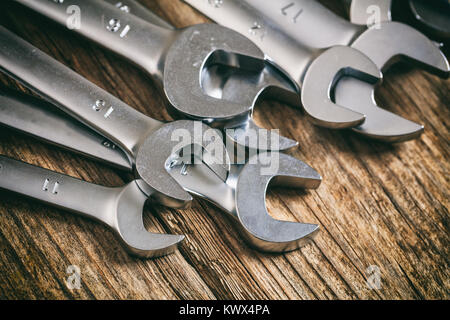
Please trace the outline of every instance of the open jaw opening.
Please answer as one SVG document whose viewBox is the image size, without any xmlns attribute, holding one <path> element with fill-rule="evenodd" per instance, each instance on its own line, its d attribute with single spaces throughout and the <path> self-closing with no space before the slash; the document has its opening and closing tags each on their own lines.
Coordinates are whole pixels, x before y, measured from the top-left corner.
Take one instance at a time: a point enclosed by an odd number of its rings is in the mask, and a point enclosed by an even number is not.
<svg viewBox="0 0 450 320">
<path fill-rule="evenodd" d="M 266 205 L 266 197 L 267 187 L 271 181 L 273 186 L 303 188 L 316 188 L 320 185 L 321 177 L 314 169 L 302 162 L 285 154 L 279 154 L 278 165 L 279 170 L 275 169 L 279 174 L 264 175 L 264 170 L 268 164 L 264 161 L 254 163 L 253 159 L 242 165 L 232 165 L 228 179 L 225 183 L 219 179 L 203 164 L 184 166 L 180 164 L 172 167 L 169 171 L 172 177 L 187 190 L 212 203 L 226 212 L 240 232 L 243 239 L 256 249 L 267 252 L 283 252 L 295 250 L 306 242 L 319 230 L 318 224 L 311 224 L 276 220 L 269 215 Z"/>
<path fill-rule="evenodd" d="M 366 114 L 366 119 L 364 123 L 356 127 L 352 128 L 352 130 L 362 135 L 373 139 L 392 143 L 405 141 L 417 138 L 423 133 L 424 129 L 423 125 L 413 122 L 380 107 L 375 100 L 375 91 L 378 87 L 358 80 L 350 77 L 342 77 L 336 86 L 333 95 L 337 104 L 344 105 L 350 109 Z"/>
<path fill-rule="evenodd" d="M 245 118 L 240 119 L 242 120 L 223 124 L 224 128 L 233 129 L 227 131 L 227 136 L 238 145 L 258 150 L 281 151 L 290 149 L 298 145 L 297 141 L 282 136 L 277 134 L 273 131 L 260 127 L 253 119 L 253 112 L 255 107 L 266 100 L 276 100 L 298 108 L 301 105 L 300 98 L 295 86 L 286 76 L 268 62 L 266 60 L 264 70 L 251 71 L 216 63 L 207 65 L 202 69 L 201 80 L 201 88 L 205 94 L 217 99 L 221 99 L 244 105 L 250 105 L 253 111 Z M 267 132 L 268 140 L 262 142 L 258 140 L 251 144 L 246 143 L 245 137 L 254 135 L 259 136 L 265 135 L 262 131 Z M 232 130 L 232 134 L 228 133 Z M 271 143 L 275 141 L 278 143 Z"/>
<path fill-rule="evenodd" d="M 350 109 L 345 105 L 335 103 L 332 99 L 332 89 L 341 77 L 345 75 L 349 75 L 367 83 L 376 84 L 382 77 L 381 73 L 377 66 L 366 56 L 362 53 L 349 47 L 343 46 L 335 46 L 325 51 L 312 62 L 304 78 L 302 89 L 302 99 L 303 107 L 313 123 L 320 126 L 337 129 L 351 128 L 362 124 L 366 118 L 365 114 Z"/>
</svg>

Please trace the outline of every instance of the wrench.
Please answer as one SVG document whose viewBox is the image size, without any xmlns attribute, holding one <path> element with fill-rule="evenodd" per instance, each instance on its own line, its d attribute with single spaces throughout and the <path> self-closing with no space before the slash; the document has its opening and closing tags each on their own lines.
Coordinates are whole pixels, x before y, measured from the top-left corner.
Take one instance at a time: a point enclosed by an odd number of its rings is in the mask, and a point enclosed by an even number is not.
<svg viewBox="0 0 450 320">
<path fill-rule="evenodd" d="M 63 1 L 15 0 L 65 26 L 68 18 L 66 10 L 76 5 L 82 14 L 81 28 L 74 31 L 109 49 L 139 66 L 154 78 L 168 102 L 169 112 L 176 117 L 201 120 L 215 127 L 230 129 L 236 129 L 237 133 L 231 132 L 228 136 L 238 144 L 256 149 L 269 150 L 286 150 L 297 145 L 296 141 L 279 136 L 275 131 L 271 132 L 271 139 L 249 147 L 245 134 L 254 129 L 259 129 L 251 119 L 254 104 L 262 93 L 277 94 L 281 91 L 287 101 L 296 101 L 295 88 L 279 74 L 272 78 L 273 71 L 267 72 L 271 67 L 265 68 L 264 55 L 252 42 L 233 31 L 216 25 L 206 24 L 175 30 L 152 24 L 127 12 L 126 7 L 119 6 L 122 10 L 103 1 L 78 0 Z M 244 102 L 236 102 L 215 97 L 206 93 L 201 85 L 204 81 L 202 74 L 204 70 L 215 64 L 237 68 L 255 74 L 240 92 L 238 99 Z M 278 144 L 271 142 L 281 140 Z M 148 19 L 148 13 L 143 14 Z M 245 88 L 252 88 L 248 92 Z"/>
<path fill-rule="evenodd" d="M 320 185 L 321 179 L 320 175 L 313 169 L 299 160 L 283 154 L 271 153 L 261 153 L 241 164 L 231 164 L 230 173 L 224 183 L 209 167 L 203 163 L 191 165 L 178 161 L 172 162 L 168 169 L 169 174 L 189 192 L 216 205 L 228 214 L 244 239 L 255 248 L 262 251 L 277 252 L 282 252 L 296 249 L 317 233 L 319 226 L 315 224 L 294 223 L 276 220 L 270 217 L 265 206 L 265 196 L 268 184 L 271 180 L 275 185 L 302 188 L 316 188 Z M 128 171 L 133 170 L 128 162 L 121 161 L 125 156 L 122 150 L 118 148 L 109 148 L 105 151 L 97 146 L 103 143 L 102 137 L 87 127 L 64 116 L 64 114 L 49 111 L 47 103 L 42 103 L 37 99 L 9 90 L 0 90 L 0 123 L 9 127 L 23 132 L 62 147 Z M 263 173 L 266 159 L 274 159 L 279 162 L 278 169 Z M 43 128 L 53 127 L 52 134 L 48 134 L 48 130 L 40 129 L 36 122 Z"/>
<path fill-rule="evenodd" d="M 360 65 L 356 65 L 351 68 L 347 68 L 343 65 L 341 70 L 334 70 L 336 66 L 330 67 L 330 70 L 323 71 L 312 68 L 308 71 L 312 79 L 303 91 L 305 97 L 302 102 L 307 114 L 314 123 L 327 127 L 338 128 L 348 127 L 364 121 L 364 115 L 355 113 L 351 111 L 335 105 L 327 98 L 330 94 L 330 87 L 332 87 L 335 79 L 344 74 L 350 74 L 356 77 L 363 78 L 368 81 L 375 81 L 374 77 L 356 69 L 359 67 L 368 73 L 373 72 L 362 60 Z M 299 47 L 299 54 L 308 56 L 304 59 L 313 59 L 320 53 L 311 51 L 307 48 Z M 256 35 L 259 31 L 258 23 L 256 23 L 248 29 L 249 33 Z M 351 53 L 336 49 L 330 56 L 342 54 L 343 56 Z M 230 79 L 230 86 L 237 92 L 240 85 L 233 85 L 234 79 Z M 273 45 L 277 46 L 286 46 L 285 39 L 277 39 L 282 41 Z M 292 80 L 292 74 L 287 74 L 291 79 L 291 81 L 298 90 L 298 83 Z M 213 6 L 222 7 L 223 3 L 212 3 Z M 310 61 L 305 61 L 304 69 L 307 69 Z M 277 38 L 276 30 L 271 30 L 275 34 L 270 36 Z M 128 0 L 125 3 L 130 4 L 136 1 Z M 134 14 L 138 15 L 140 10 L 135 10 Z M 239 30 L 238 31 L 247 36 L 249 35 Z M 333 113 L 333 116 L 329 117 L 328 113 Z M 324 97 L 324 99 L 317 98 L 316 96 L 320 97 Z M 114 2 L 111 0 L 106 0 L 109 2 Z M 313 83 L 316 79 L 318 83 Z M 323 66 L 326 69 L 328 65 Z M 326 73 L 327 77 L 323 77 Z"/>
<path fill-rule="evenodd" d="M 209 95 L 218 99 L 223 99 L 237 103 L 254 106 L 259 99 L 267 97 L 273 97 L 292 106 L 299 106 L 301 103 L 296 91 L 296 87 L 274 67 L 271 64 L 265 63 L 264 70 L 258 73 L 251 72 L 219 65 L 214 65 L 209 68 L 208 71 L 203 73 L 202 82 L 203 91 Z M 112 0 L 103 0 L 106 2 L 125 12 L 129 13 L 142 19 L 152 24 L 171 30 L 176 28 L 155 14 L 135 0 L 126 0 L 122 1 Z M 235 127 L 236 130 L 225 130 L 226 136 L 232 141 L 250 148 L 252 147 L 250 141 L 245 138 L 251 136 L 251 132 L 256 132 L 260 129 L 250 117 L 245 123 Z M 264 149 L 275 151 L 287 150 L 299 145 L 296 141 L 280 136 L 273 132 L 271 132 L 272 137 L 267 141 L 267 145 Z M 277 141 L 278 145 L 273 145 L 271 141 Z M 263 148 L 258 145 L 258 150 Z"/>
<path fill-rule="evenodd" d="M 403 56 L 416 60 L 433 72 L 441 76 L 448 76 L 449 70 L 448 62 L 440 50 L 427 38 L 412 28 L 402 24 L 393 22 L 381 24 L 381 30 L 373 29 L 367 30 L 363 27 L 354 25 L 340 18 L 315 1 L 309 0 L 291 0 L 282 2 L 249 0 L 245 1 L 225 1 L 217 9 L 204 0 L 185 0 L 190 4 L 216 21 L 225 25 L 232 26 L 243 34 L 251 21 L 260 21 L 261 28 L 281 30 L 281 34 L 289 38 L 292 43 L 300 43 L 308 47 L 322 49 L 337 45 L 349 46 L 363 53 L 373 61 L 381 71 L 388 68 L 395 58 Z M 352 129 L 356 132 L 375 139 L 392 142 L 397 142 L 419 137 L 424 127 L 395 115 L 377 106 L 374 97 L 374 85 L 346 77 L 336 83 L 333 95 L 334 100 L 339 104 L 360 112 L 368 116 L 363 124 Z M 255 39 L 265 53 L 286 70 L 295 70 L 297 58 L 287 46 L 276 46 L 272 40 Z M 291 59 L 285 58 L 286 54 L 292 54 Z M 316 33 L 310 30 L 321 30 Z"/>
<path fill-rule="evenodd" d="M 147 196 L 143 194 L 135 180 L 123 187 L 117 188 L 109 188 L 90 183 L 21 162 L 0 155 L 0 189 L 9 190 L 44 202 L 58 207 L 102 222 L 114 230 L 129 253 L 139 257 L 146 258 L 163 256 L 174 251 L 179 243 L 185 238 L 181 235 L 158 234 L 148 232 L 143 225 L 142 212 Z"/>
<path fill-rule="evenodd" d="M 265 202 L 267 189 L 270 182 L 274 186 L 315 189 L 321 184 L 321 176 L 312 168 L 299 160 L 284 154 L 263 152 L 250 158 L 247 163 L 240 165 L 232 165 L 229 177 L 225 184 L 212 175 L 210 170 L 205 165 L 185 166 L 178 164 L 169 171 L 172 176 L 189 191 L 216 205 L 229 215 L 242 236 L 252 247 L 265 252 L 285 252 L 294 250 L 305 244 L 317 234 L 320 227 L 316 224 L 310 224 L 275 220 L 268 214 Z M 261 174 L 268 159 L 278 162 L 278 170 L 270 174 Z"/>
<path fill-rule="evenodd" d="M 194 121 L 183 120 L 167 123 L 162 122 L 143 115 L 115 97 L 103 90 L 7 30 L 0 26 L 0 70 L 8 74 L 28 87 L 62 110 L 96 131 L 122 149 L 127 156 L 134 169 L 137 182 L 143 192 L 160 203 L 171 207 L 180 208 L 187 207 L 193 198 L 167 173 L 167 165 L 178 156 L 178 152 L 189 145 L 180 146 L 180 142 L 167 138 L 178 131 L 188 132 L 195 140 L 188 143 L 194 145 L 194 152 L 201 153 L 205 150 L 206 157 L 202 157 L 222 180 L 226 180 L 229 169 L 229 162 L 224 144 L 219 145 L 224 159 L 214 159 L 210 154 L 206 141 L 199 141 L 195 138 L 196 130 Z M 221 141 L 221 136 L 214 130 L 211 135 L 215 137 L 215 141 Z M 204 124 L 198 124 L 203 132 L 208 131 L 209 127 Z"/>
<path fill-rule="evenodd" d="M 432 1 L 416 0 L 410 0 L 406 1 L 401 1 L 402 6 L 400 10 L 409 10 L 417 22 L 425 28 L 427 34 L 439 40 L 448 41 L 450 38 L 450 2 L 447 0 L 436 0 Z M 375 22 L 372 16 L 377 18 L 381 22 L 388 22 L 393 20 L 392 10 L 393 8 L 393 3 L 400 4 L 398 1 L 386 0 L 345 0 L 343 1 L 347 8 L 349 13 L 350 20 L 353 24 L 364 25 Z"/>
</svg>

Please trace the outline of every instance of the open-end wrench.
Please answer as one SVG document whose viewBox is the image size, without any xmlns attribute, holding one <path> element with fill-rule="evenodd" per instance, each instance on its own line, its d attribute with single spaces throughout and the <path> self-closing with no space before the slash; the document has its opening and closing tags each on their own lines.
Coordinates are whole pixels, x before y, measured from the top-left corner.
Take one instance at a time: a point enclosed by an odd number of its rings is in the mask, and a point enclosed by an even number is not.
<svg viewBox="0 0 450 320">
<path fill-rule="evenodd" d="M 203 124 L 188 120 L 183 120 L 166 123 L 148 117 L 140 113 L 113 96 L 10 32 L 4 28 L 0 26 L 0 69 L 28 87 L 62 110 L 99 133 L 124 151 L 134 169 L 137 182 L 143 192 L 153 199 L 164 205 L 178 208 L 188 206 L 192 198 L 167 172 L 167 168 L 172 161 L 178 157 L 180 150 L 186 148 L 178 140 L 170 138 L 173 133 L 181 131 L 189 133 L 192 139 L 185 142 L 194 145 L 194 152 L 204 160 L 223 181 L 227 179 L 229 168 L 228 156 L 224 145 L 220 142 L 220 150 L 224 158 L 216 159 L 207 150 L 209 144 L 202 138 L 196 139 L 196 124 L 203 132 L 207 131 L 214 135 L 216 142 L 221 140 L 220 134 Z M 202 156 L 204 152 L 208 156 Z M 215 149 L 218 144 L 214 143 Z"/>
<path fill-rule="evenodd" d="M 367 26 L 375 23 L 375 18 L 379 20 L 377 22 L 385 22 L 392 21 L 392 0 L 341 0 L 346 7 L 349 14 L 350 20 L 353 23 L 359 25 L 365 25 Z M 373 15 L 376 14 L 373 19 L 371 19 L 371 15 Z"/>
<path fill-rule="evenodd" d="M 362 25 L 368 25 L 380 22 L 386 22 L 396 20 L 393 14 L 393 5 L 397 3 L 401 6 L 400 10 L 409 10 L 414 18 L 420 25 L 424 27 L 426 34 L 437 40 L 446 41 L 450 41 L 450 2 L 447 0 L 409 0 L 405 1 L 381 0 L 343 0 L 349 12 L 350 21 L 355 24 Z"/>
<path fill-rule="evenodd" d="M 153 76 L 168 102 L 168 107 L 171 114 L 178 117 L 201 120 L 212 126 L 220 128 L 235 128 L 240 130 L 230 130 L 229 137 L 237 143 L 248 147 L 248 139 L 237 139 L 245 136 L 246 131 L 259 128 L 251 119 L 254 104 L 260 95 L 267 92 L 277 94 L 281 92 L 285 100 L 296 101 L 295 88 L 279 74 L 274 78 L 269 77 L 274 73 L 266 73 L 264 55 L 252 42 L 231 30 L 217 25 L 203 24 L 175 30 L 153 24 L 123 10 L 103 1 L 79 0 L 62 1 L 32 0 L 15 0 L 65 26 L 68 18 L 67 9 L 76 6 L 81 11 L 82 21 L 80 27 L 73 30 L 129 60 Z M 239 102 L 209 94 L 200 85 L 205 82 L 202 71 L 215 64 L 247 70 L 255 75 L 250 79 L 241 79 L 249 81 L 239 92 Z M 270 141 L 250 146 L 255 149 L 272 150 L 285 150 L 297 145 L 296 141 L 279 136 L 273 130 Z M 148 13 L 144 13 L 144 17 L 149 18 Z M 272 140 L 280 143 L 271 143 Z"/>
<path fill-rule="evenodd" d="M 320 175 L 313 169 L 304 163 L 287 155 L 274 153 L 269 154 L 263 153 L 258 156 L 254 156 L 244 163 L 231 165 L 230 172 L 226 181 L 222 181 L 208 166 L 203 163 L 192 165 L 179 161 L 172 162 L 168 169 L 169 174 L 187 191 L 218 206 L 230 216 L 244 239 L 254 247 L 262 251 L 281 252 L 292 250 L 302 245 L 309 238 L 317 233 L 319 225 L 279 221 L 270 217 L 265 206 L 265 196 L 268 184 L 272 181 L 274 185 L 301 188 L 317 188 L 321 181 Z M 0 90 L 0 123 L 9 127 L 39 138 L 46 141 L 129 171 L 133 170 L 127 161 L 121 161 L 126 157 L 120 148 L 99 149 L 98 146 L 103 145 L 102 137 L 85 126 L 65 117 L 64 114 L 48 111 L 48 105 L 35 99 L 11 90 Z M 271 159 L 277 163 L 278 168 L 269 169 Z M 47 127 L 52 127 L 52 133 L 48 133 Z"/>
<path fill-rule="evenodd" d="M 117 188 L 109 188 L 86 182 L 61 174 L 0 156 L 0 188 L 18 193 L 102 222 L 112 228 L 121 240 L 128 252 L 139 257 L 146 258 L 157 257 L 170 253 L 176 249 L 177 244 L 185 238 L 181 235 L 175 235 L 151 233 L 146 230 L 143 223 L 142 211 L 145 203 L 148 198 L 140 189 L 135 180 L 123 187 Z"/>
<path fill-rule="evenodd" d="M 203 91 L 209 95 L 218 99 L 223 99 L 246 105 L 255 105 L 257 100 L 261 98 L 270 97 L 293 106 L 301 106 L 300 98 L 297 93 L 296 86 L 271 64 L 266 62 L 263 71 L 259 72 L 252 72 L 236 68 L 232 68 L 218 64 L 213 65 L 203 72 L 201 81 Z M 106 2 L 125 12 L 136 16 L 152 24 L 175 31 L 175 27 L 155 14 L 135 0 L 126 0 L 122 1 L 114 0 L 103 0 Z M 245 146 L 250 147 L 250 141 L 245 138 L 251 136 L 251 131 L 256 132 L 259 128 L 250 116 L 247 121 L 233 128 L 237 130 L 226 130 L 225 133 L 231 140 Z M 271 138 L 266 143 L 265 149 L 276 151 L 287 150 L 299 144 L 295 141 L 271 132 Z M 278 142 L 276 146 L 271 143 L 272 139 Z M 257 149 L 263 149 L 259 145 Z"/>
<path fill-rule="evenodd" d="M 381 70 L 385 70 L 397 58 L 406 57 L 417 62 L 431 71 L 442 76 L 448 76 L 449 68 L 446 58 L 434 44 L 424 36 L 412 28 L 402 24 L 393 22 L 381 24 L 381 28 L 367 30 L 363 27 L 354 25 L 340 18 L 317 2 L 310 0 L 288 0 L 283 2 L 250 0 L 242 1 L 226 0 L 216 7 L 203 0 L 185 0 L 190 4 L 214 20 L 220 23 L 244 33 L 248 33 L 248 26 L 258 21 L 262 35 L 267 30 L 277 29 L 294 43 L 299 43 L 312 48 L 327 48 L 334 45 L 341 45 L 350 46 L 368 56 L 377 66 Z M 422 126 L 395 115 L 377 106 L 374 97 L 374 85 L 346 77 L 335 84 L 334 93 L 334 100 L 338 104 L 360 112 L 366 114 L 366 122 L 352 130 L 370 137 L 386 141 L 397 142 L 417 137 L 424 131 Z M 286 46 L 277 46 L 265 37 L 254 38 L 265 53 L 286 70 L 292 70 L 296 65 L 296 60 L 303 61 L 302 57 L 296 57 L 293 53 L 291 59 L 286 58 L 286 52 L 292 51 Z"/>
<path fill-rule="evenodd" d="M 251 157 L 245 165 L 232 165 L 229 177 L 226 184 L 222 183 L 212 175 L 210 170 L 204 165 L 186 166 L 182 164 L 173 167 L 170 172 L 176 180 L 192 193 L 200 196 L 206 200 L 211 202 L 229 214 L 240 231 L 240 233 L 248 243 L 259 250 L 267 252 L 284 252 L 294 250 L 300 247 L 315 235 L 319 229 L 319 225 L 275 220 L 268 214 L 265 202 L 267 189 L 270 182 L 274 186 L 281 186 L 299 188 L 315 189 L 321 184 L 321 177 L 316 171 L 306 164 L 286 154 L 272 153 L 263 153 Z M 278 163 L 278 169 L 273 174 L 262 174 L 268 159 Z"/>
</svg>

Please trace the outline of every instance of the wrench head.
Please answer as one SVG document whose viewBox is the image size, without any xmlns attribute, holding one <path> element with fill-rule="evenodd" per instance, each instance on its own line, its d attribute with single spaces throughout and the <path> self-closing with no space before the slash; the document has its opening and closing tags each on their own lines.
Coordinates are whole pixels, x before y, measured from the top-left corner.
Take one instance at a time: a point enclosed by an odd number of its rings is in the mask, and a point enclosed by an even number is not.
<svg viewBox="0 0 450 320">
<path fill-rule="evenodd" d="M 370 28 L 363 33 L 353 42 L 352 47 L 360 51 L 365 54 L 383 71 L 387 69 L 394 63 L 401 59 L 406 59 L 421 67 L 429 72 L 444 78 L 448 78 L 450 74 L 450 69 L 448 60 L 438 46 L 417 30 L 405 24 L 396 22 L 387 22 L 379 24 L 379 28 Z"/>
<path fill-rule="evenodd" d="M 183 241 L 184 235 L 176 235 L 152 233 L 147 231 L 144 226 L 142 217 L 144 205 L 148 197 L 143 193 L 135 182 L 131 183 L 120 189 L 113 218 L 113 227 L 119 235 L 127 250 L 134 255 L 144 258 L 149 258 L 162 256 L 170 253 L 174 251 L 179 243 Z"/>
<path fill-rule="evenodd" d="M 343 46 L 335 46 L 323 52 L 312 62 L 305 75 L 301 93 L 303 106 L 306 113 L 313 123 L 320 126 L 337 129 L 349 128 L 357 126 L 361 124 L 365 121 L 365 115 L 337 104 L 332 101 L 332 93 L 336 83 L 344 76 L 348 76 L 353 77 L 371 84 L 376 84 L 382 78 L 382 74 L 376 65 L 365 55 L 357 50 Z"/>
<path fill-rule="evenodd" d="M 424 126 L 406 119 L 379 107 L 375 100 L 375 89 L 373 85 L 351 78 L 345 77 L 338 82 L 334 91 L 334 98 L 337 104 L 346 106 L 351 109 L 366 114 L 366 119 L 364 123 L 356 127 L 352 128 L 352 130 L 364 136 L 385 142 L 396 143 L 418 138 L 424 131 Z"/>
<path fill-rule="evenodd" d="M 235 195 L 237 216 L 244 234 L 250 244 L 262 251 L 271 252 L 284 252 L 297 249 L 316 233 L 320 227 L 316 224 L 309 224 L 276 220 L 269 215 L 265 204 L 267 188 L 272 180 L 275 185 L 305 188 L 317 188 L 321 182 L 321 176 L 312 168 L 303 162 L 285 154 L 271 153 L 262 153 L 251 158 L 241 171 L 238 178 Z M 271 159 L 271 166 L 275 161 L 279 164 L 276 173 L 265 172 L 264 165 L 265 159 Z"/>
<path fill-rule="evenodd" d="M 247 118 L 252 108 L 251 104 L 246 105 L 230 101 L 226 101 L 208 96 L 201 87 L 201 75 L 204 68 L 211 64 L 221 64 L 260 72 L 264 67 L 264 55 L 250 40 L 229 29 L 213 24 L 200 24 L 180 30 L 170 49 L 167 54 L 164 66 L 164 89 L 170 103 L 176 111 L 186 116 L 196 119 L 212 119 L 225 122 L 243 118 Z"/>
<path fill-rule="evenodd" d="M 262 52 L 252 41 L 236 32 L 215 24 L 200 24 L 180 30 L 166 57 L 164 68 L 164 89 L 173 113 L 193 119 L 200 119 L 207 122 L 219 123 L 228 128 L 245 125 L 251 118 L 253 107 L 260 96 L 276 87 L 288 95 L 295 95 L 295 87 L 283 80 L 278 80 L 283 77 L 276 74 L 275 69 L 267 66 Z M 244 76 L 236 72 L 231 76 L 227 77 L 227 81 L 219 80 L 224 83 L 223 92 L 220 97 L 210 95 L 203 85 L 205 77 L 210 77 L 206 70 L 215 64 L 250 72 Z M 280 136 L 282 149 L 276 149 L 276 151 L 296 146 L 296 142 Z M 263 150 L 272 150 L 270 146 Z"/>
<path fill-rule="evenodd" d="M 138 184 L 143 192 L 156 201 L 164 205 L 175 208 L 184 208 L 188 206 L 193 199 L 191 195 L 183 189 L 168 172 L 168 168 L 180 160 L 180 152 L 184 152 L 182 161 L 189 163 L 191 155 L 195 155 L 194 159 L 200 158 L 222 181 L 226 181 L 230 167 L 230 163 L 226 149 L 221 136 L 218 131 L 211 128 L 200 121 L 182 120 L 167 123 L 157 130 L 151 133 L 140 146 L 136 158 L 136 166 L 137 176 L 140 177 Z"/>
<path fill-rule="evenodd" d="M 379 29 L 375 28 L 369 29 L 359 36 L 351 46 L 364 53 L 382 70 L 386 70 L 393 63 L 401 59 L 406 59 L 441 77 L 449 77 L 449 63 L 439 48 L 421 33 L 410 27 L 401 23 L 393 22 L 387 22 L 381 24 Z M 366 115 L 366 121 L 352 130 L 370 138 L 388 142 L 400 142 L 417 138 L 424 132 L 424 126 L 403 118 L 379 107 L 374 99 L 376 86 L 349 78 L 344 78 L 337 83 L 334 92 L 334 99 L 337 104 L 344 105 L 348 108 Z"/>
<path fill-rule="evenodd" d="M 283 102 L 289 105 L 300 107 L 301 103 L 296 86 L 280 72 L 277 68 L 266 62 L 266 66 L 262 72 L 251 72 L 244 70 L 218 65 L 213 66 L 203 73 L 202 86 L 205 92 L 214 97 L 238 103 L 256 105 L 257 101 L 268 98 Z M 253 140 L 254 135 L 263 134 L 267 131 L 256 124 L 250 116 L 246 123 L 239 125 L 226 126 L 226 129 L 234 129 L 225 131 L 228 138 L 238 145 L 262 151 L 284 151 L 297 146 L 298 142 L 270 131 L 270 138 L 266 139 L 262 136 Z"/>
</svg>

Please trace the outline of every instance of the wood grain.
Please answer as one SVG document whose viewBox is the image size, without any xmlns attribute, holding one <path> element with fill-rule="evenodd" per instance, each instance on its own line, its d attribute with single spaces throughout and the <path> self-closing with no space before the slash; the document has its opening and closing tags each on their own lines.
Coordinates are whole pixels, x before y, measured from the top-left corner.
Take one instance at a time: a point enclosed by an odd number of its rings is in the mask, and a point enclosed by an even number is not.
<svg viewBox="0 0 450 320">
<path fill-rule="evenodd" d="M 310 299 L 450 299 L 449 254 L 449 94 L 450 82 L 404 65 L 397 65 L 390 70 L 382 87 L 377 91 L 377 100 L 398 114 L 425 125 L 425 134 L 418 140 L 396 145 L 389 145 L 363 139 L 347 131 L 331 131 L 312 126 L 299 110 L 270 101 L 264 101 L 256 108 L 257 123 L 269 128 L 281 128 L 281 133 L 299 141 L 301 145 L 291 154 L 313 166 L 324 178 L 322 185 L 316 191 L 271 190 L 267 202 L 270 213 L 276 218 L 321 224 L 321 231 L 314 241 L 297 251 L 283 255 L 263 254 L 248 248 L 224 214 L 205 202 L 196 200 L 191 210 L 180 211 L 149 205 L 145 213 L 145 222 L 149 230 L 187 235 L 187 239 L 176 254 L 153 260 L 141 260 L 127 256 L 111 231 L 98 223 L 4 192 L 0 192 L 0 299 Z M 170 119 L 163 107 L 164 101 L 147 75 L 128 63 L 37 15 L 9 1 L 2 1 L 0 16 L 3 25 L 87 78 L 145 114 L 160 119 Z M 0 129 L 0 154 L 5 155 L 89 181 L 108 186 L 121 186 L 129 177 L 97 163 L 36 141 L 6 129 Z M 180 1 L 167 0 L 141 1 L 157 13 L 178 27 L 209 21 L 204 17 Z M 70 264 L 79 266 L 82 273 L 82 285 L 80 290 L 68 290 L 66 269 Z M 381 290 L 371 290 L 367 285 L 367 267 L 377 265 L 381 272 Z M 0 81 L 7 86 L 23 88 L 7 77 L 1 76 Z"/>
</svg>

